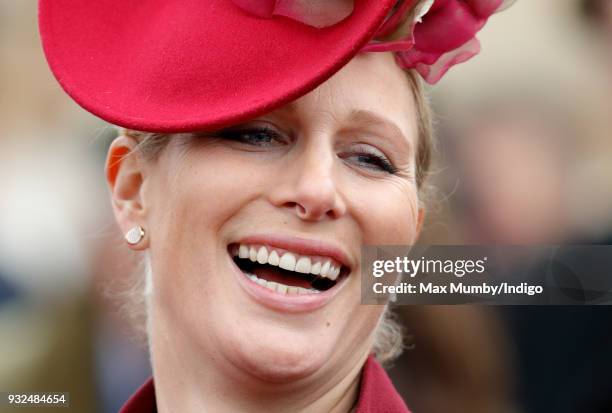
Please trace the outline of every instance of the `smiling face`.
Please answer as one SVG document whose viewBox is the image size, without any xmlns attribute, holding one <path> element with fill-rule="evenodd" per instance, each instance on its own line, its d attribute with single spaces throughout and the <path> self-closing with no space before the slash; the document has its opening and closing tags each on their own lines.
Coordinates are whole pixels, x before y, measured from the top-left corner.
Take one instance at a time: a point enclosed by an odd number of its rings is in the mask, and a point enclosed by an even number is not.
<svg viewBox="0 0 612 413">
<path fill-rule="evenodd" d="M 273 112 L 213 135 L 174 135 L 155 161 L 132 160 L 111 179 L 117 218 L 124 233 L 137 223 L 146 228 L 153 278 L 149 307 L 149 330 L 154 369 L 158 373 L 172 365 L 188 370 L 196 366 L 276 382 L 289 380 L 330 377 L 352 369 L 370 352 L 373 334 L 384 307 L 360 305 L 360 247 L 364 244 L 413 244 L 418 234 L 420 213 L 416 180 L 417 119 L 413 93 L 404 72 L 396 66 L 390 53 L 360 55 L 314 91 Z M 121 155 L 120 145 L 130 146 L 125 136 L 110 149 Z"/>
</svg>

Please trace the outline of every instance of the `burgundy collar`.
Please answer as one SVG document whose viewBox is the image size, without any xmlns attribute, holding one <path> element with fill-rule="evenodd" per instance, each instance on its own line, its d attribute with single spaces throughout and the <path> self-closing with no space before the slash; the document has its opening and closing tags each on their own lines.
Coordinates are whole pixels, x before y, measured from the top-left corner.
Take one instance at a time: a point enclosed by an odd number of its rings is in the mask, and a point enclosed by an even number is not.
<svg viewBox="0 0 612 413">
<path fill-rule="evenodd" d="M 363 370 L 358 403 L 356 413 L 410 413 L 402 399 L 395 389 L 388 376 L 384 370 L 371 354 L 365 364 Z M 122 408 L 119 413 L 157 413 L 153 379 L 151 378 L 146 381 L 127 402 Z"/>
</svg>

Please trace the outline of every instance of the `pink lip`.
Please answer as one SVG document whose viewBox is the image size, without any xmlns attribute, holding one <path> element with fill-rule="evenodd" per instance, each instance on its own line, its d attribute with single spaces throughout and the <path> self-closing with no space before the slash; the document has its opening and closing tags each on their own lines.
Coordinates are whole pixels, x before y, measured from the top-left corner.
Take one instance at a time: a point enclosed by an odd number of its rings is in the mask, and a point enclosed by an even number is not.
<svg viewBox="0 0 612 413">
<path fill-rule="evenodd" d="M 239 240 L 237 243 L 266 245 L 277 248 L 291 251 L 302 255 L 321 256 L 326 256 L 334 259 L 350 269 L 352 267 L 349 263 L 348 255 L 340 248 L 324 241 L 297 237 L 293 237 L 278 235 L 253 235 L 245 237 Z"/>
</svg>

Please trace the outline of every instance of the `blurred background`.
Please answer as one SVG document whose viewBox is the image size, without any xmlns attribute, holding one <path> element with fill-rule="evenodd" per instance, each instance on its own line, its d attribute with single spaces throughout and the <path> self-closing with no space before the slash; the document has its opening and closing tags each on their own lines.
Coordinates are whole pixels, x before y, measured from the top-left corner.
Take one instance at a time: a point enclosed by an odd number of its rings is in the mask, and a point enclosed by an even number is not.
<svg viewBox="0 0 612 413">
<path fill-rule="evenodd" d="M 121 312 L 121 294 L 129 288 L 136 258 L 123 244 L 112 217 L 103 172 L 106 150 L 115 130 L 78 107 L 62 91 L 48 69 L 38 39 L 36 1 L 0 0 L 0 317 L 0 391 L 69 391 L 72 407 L 61 411 L 112 413 L 116 411 L 150 373 L 145 348 Z M 522 0 L 497 17 L 478 35 L 484 51 L 471 61 L 453 69 L 430 93 L 437 116 L 438 143 L 423 243 L 441 244 L 466 243 L 563 243 L 608 244 L 612 243 L 612 34 L 612 0 Z M 542 413 L 611 413 L 612 405 L 612 307 L 545 307 L 407 306 L 396 309 L 410 336 L 411 347 L 390 369 L 394 382 L 415 413 L 507 412 Z"/>
</svg>

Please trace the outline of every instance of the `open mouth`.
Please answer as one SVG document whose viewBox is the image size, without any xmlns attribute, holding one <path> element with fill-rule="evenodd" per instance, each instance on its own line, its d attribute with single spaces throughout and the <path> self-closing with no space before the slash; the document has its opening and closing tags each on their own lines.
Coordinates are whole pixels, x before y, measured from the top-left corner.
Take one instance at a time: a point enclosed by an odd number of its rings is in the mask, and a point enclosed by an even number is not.
<svg viewBox="0 0 612 413">
<path fill-rule="evenodd" d="M 304 255 L 264 245 L 236 244 L 230 244 L 228 248 L 233 260 L 247 278 L 263 287 L 284 294 L 314 294 L 331 289 L 346 278 L 349 272 L 348 267 L 329 257 Z"/>
</svg>

